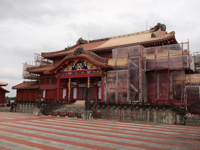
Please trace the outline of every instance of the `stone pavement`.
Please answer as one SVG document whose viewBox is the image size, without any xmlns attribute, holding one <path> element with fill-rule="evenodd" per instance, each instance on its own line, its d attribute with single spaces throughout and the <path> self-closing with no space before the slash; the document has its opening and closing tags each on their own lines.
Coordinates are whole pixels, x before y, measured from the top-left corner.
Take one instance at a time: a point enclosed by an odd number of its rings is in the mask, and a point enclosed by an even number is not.
<svg viewBox="0 0 200 150">
<path fill-rule="evenodd" d="M 175 150 L 194 149 L 200 149 L 200 127 L 176 125 L 153 124 L 134 122 L 130 123 L 106 120 L 84 120 L 72 118 L 42 116 L 34 116 L 31 114 L 18 113 L 4 112 L 0 112 L 0 150 L 37 150 L 41 149 L 50 150 L 59 150 L 63 149 L 72 150 L 85 150 L 90 149 L 107 150 L 118 149 L 123 150 L 146 149 L 154 150 L 159 149 L 171 149 Z"/>
</svg>

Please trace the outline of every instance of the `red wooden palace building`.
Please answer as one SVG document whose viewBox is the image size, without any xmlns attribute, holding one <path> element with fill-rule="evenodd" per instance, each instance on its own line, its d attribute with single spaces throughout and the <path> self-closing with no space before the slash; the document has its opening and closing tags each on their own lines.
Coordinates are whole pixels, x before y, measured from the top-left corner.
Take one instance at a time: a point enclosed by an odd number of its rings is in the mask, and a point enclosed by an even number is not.
<svg viewBox="0 0 200 150">
<path fill-rule="evenodd" d="M 35 66 L 24 64 L 23 78 L 29 80 L 13 87 L 13 89 L 17 89 L 17 101 L 33 101 L 38 99 L 38 89 L 42 91 L 41 98 L 45 100 L 66 100 L 66 102 L 74 102 L 78 100 L 84 100 L 86 89 L 90 87 L 90 99 L 100 102 L 108 101 L 139 102 L 147 103 L 166 102 L 173 102 L 179 104 L 186 104 L 187 100 L 185 90 L 191 90 L 191 88 L 187 88 L 187 84 L 191 83 L 187 74 L 193 69 L 194 74 L 194 65 L 192 65 L 192 58 L 189 52 L 188 43 L 178 44 L 175 38 L 175 32 L 166 33 L 166 26 L 162 24 L 158 24 L 153 28 L 149 30 L 141 32 L 106 38 L 95 40 L 87 41 L 80 38 L 75 45 L 59 51 L 41 53 L 41 55 L 35 55 Z M 195 99 L 190 97 L 190 100 Z"/>
<path fill-rule="evenodd" d="M 1 87 L 2 86 L 6 86 L 9 84 L 1 82 L 0 83 L 0 107 L 4 106 L 5 102 L 5 94 L 8 93 L 9 93 L 9 91 Z"/>
</svg>

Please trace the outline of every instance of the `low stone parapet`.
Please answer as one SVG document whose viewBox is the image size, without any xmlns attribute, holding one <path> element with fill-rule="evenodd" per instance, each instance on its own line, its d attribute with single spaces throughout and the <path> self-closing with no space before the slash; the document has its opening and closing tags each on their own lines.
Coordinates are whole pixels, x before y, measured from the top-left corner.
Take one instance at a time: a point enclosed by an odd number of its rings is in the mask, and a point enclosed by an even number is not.
<svg viewBox="0 0 200 150">
<path fill-rule="evenodd" d="M 176 124 L 184 124 L 185 122 L 185 120 L 184 115 L 177 112 L 171 108 L 169 107 L 163 106 L 162 108 L 161 106 L 157 107 L 153 107 L 153 108 L 149 106 L 150 107 L 129 107 L 125 106 L 120 108 L 119 106 L 97 106 L 93 113 L 94 118 L 101 119 L 107 119 L 112 120 L 112 119 L 116 120 L 125 121 L 136 121 L 153 122 L 157 123 Z"/>
<path fill-rule="evenodd" d="M 35 108 L 33 111 L 33 115 L 37 116 L 41 116 L 43 113 L 43 108 Z"/>
<path fill-rule="evenodd" d="M 34 109 L 38 107 L 37 106 L 35 103 L 18 103 L 16 104 L 12 107 L 11 112 L 15 112 L 28 113 L 33 113 Z"/>
<path fill-rule="evenodd" d="M 187 116 L 186 114 L 186 120 L 185 125 L 198 126 L 200 126 L 200 116 L 198 115 L 192 115 L 188 114 Z"/>
<path fill-rule="evenodd" d="M 0 112 L 9 112 L 10 111 L 10 107 L 0 107 Z"/>
</svg>

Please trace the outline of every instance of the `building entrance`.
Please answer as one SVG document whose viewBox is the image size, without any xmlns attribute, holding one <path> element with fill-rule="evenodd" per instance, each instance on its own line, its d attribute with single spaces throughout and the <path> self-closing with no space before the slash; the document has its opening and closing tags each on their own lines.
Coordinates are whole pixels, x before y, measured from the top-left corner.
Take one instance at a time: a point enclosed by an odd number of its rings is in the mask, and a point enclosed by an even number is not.
<svg viewBox="0 0 200 150">
<path fill-rule="evenodd" d="M 69 78 L 59 79 L 59 92 L 56 93 L 60 93 L 60 94 L 57 100 L 59 101 L 62 100 L 66 100 L 67 104 L 68 102 L 72 103 L 77 101 L 78 100 L 85 100 L 87 88 L 90 90 L 89 95 L 90 100 L 95 101 L 101 101 L 102 94 L 101 91 L 101 78 L 100 76 L 98 77 L 87 77 L 73 78 Z"/>
</svg>

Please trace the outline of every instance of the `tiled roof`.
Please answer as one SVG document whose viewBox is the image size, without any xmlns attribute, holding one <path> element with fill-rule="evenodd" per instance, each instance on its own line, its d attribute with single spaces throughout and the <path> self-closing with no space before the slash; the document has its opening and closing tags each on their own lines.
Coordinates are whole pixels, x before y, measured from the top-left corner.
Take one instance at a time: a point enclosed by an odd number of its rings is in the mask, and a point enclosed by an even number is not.
<svg viewBox="0 0 200 150">
<path fill-rule="evenodd" d="M 66 55 L 74 52 L 80 45 L 78 45 L 73 48 L 67 51 L 54 52 L 50 53 L 52 52 L 48 53 L 42 53 L 42 56 L 45 57 L 50 57 L 48 56 L 52 57 L 62 55 L 60 56 L 65 55 Z M 88 51 L 93 49 L 105 43 L 107 41 L 96 41 L 98 42 L 94 42 L 85 44 L 81 44 L 81 45 L 85 51 Z"/>
<path fill-rule="evenodd" d="M 1 87 L 0 86 L 0 90 L 6 91 L 5 92 L 5 93 L 9 93 L 11 92 L 7 90 Z"/>
<path fill-rule="evenodd" d="M 39 83 L 34 81 L 32 81 L 28 82 L 30 81 L 27 82 L 25 81 L 17 85 L 12 87 L 12 89 L 38 89 L 39 87 Z"/>
<path fill-rule="evenodd" d="M 35 69 L 29 70 L 29 72 L 34 73 L 43 72 L 44 74 L 48 74 L 52 71 L 59 67 L 62 63 L 70 59 L 80 58 L 84 58 L 90 61 L 95 65 L 99 66 L 100 67 L 110 67 L 112 66 L 108 65 L 108 59 L 104 58 L 101 57 L 92 52 L 89 52 L 84 50 L 83 53 L 83 54 L 78 55 L 74 55 L 73 53 L 69 55 L 65 56 L 65 58 L 64 58 L 58 63 L 57 64 L 46 67 Z"/>
<path fill-rule="evenodd" d="M 55 65 L 51 65 L 49 66 L 38 68 L 28 70 L 29 72 L 34 73 L 38 73 L 47 71 L 55 67 Z"/>
<path fill-rule="evenodd" d="M 69 56 L 67 56 L 57 64 L 56 64 L 54 68 L 48 71 L 52 71 L 59 67 L 61 64 L 67 60 L 71 59 L 80 58 L 84 58 L 90 61 L 95 65 L 102 67 L 112 67 L 108 65 L 107 62 L 108 60 L 104 62 L 99 60 L 99 59 L 96 58 L 91 56 L 88 54 L 81 54 L 79 55 L 74 55 L 67 57 Z M 99 58 L 103 60 L 105 58 Z"/>
<path fill-rule="evenodd" d="M 0 82 L 0 86 L 7 86 L 9 84 L 5 82 Z"/>
<path fill-rule="evenodd" d="M 100 50 L 111 49 L 116 47 L 130 45 L 143 44 L 151 42 L 163 40 L 171 38 L 174 38 L 175 34 L 175 32 L 170 32 L 170 33 L 158 31 L 157 33 L 156 31 L 156 37 L 152 38 L 151 35 L 152 33 L 149 31 L 144 31 L 142 32 L 141 32 L 129 34 L 118 36 L 113 37 L 100 40 L 92 41 L 86 44 L 81 44 L 81 45 L 85 51 L 93 51 Z M 73 47 L 68 49 L 67 51 L 65 50 L 54 52 L 41 53 L 43 54 L 41 56 L 51 58 L 49 57 L 63 56 L 74 52 L 80 45 L 74 45 Z"/>
</svg>

